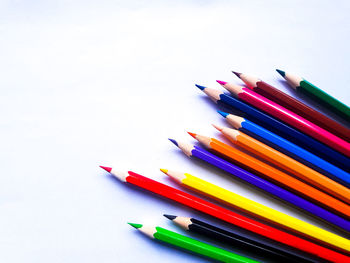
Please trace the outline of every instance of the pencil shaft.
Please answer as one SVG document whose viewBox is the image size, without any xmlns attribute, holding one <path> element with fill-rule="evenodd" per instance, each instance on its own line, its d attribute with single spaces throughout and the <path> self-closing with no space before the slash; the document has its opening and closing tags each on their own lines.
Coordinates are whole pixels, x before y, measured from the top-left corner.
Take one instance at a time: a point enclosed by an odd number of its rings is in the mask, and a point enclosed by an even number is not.
<svg viewBox="0 0 350 263">
<path fill-rule="evenodd" d="M 298 100 L 276 88 L 263 81 L 258 81 L 253 89 L 257 93 L 292 111 L 319 126 L 348 141 L 350 141 L 350 129 L 329 118 L 320 112 L 315 110 Z"/>
<path fill-rule="evenodd" d="M 341 225 L 347 221 L 340 217 L 290 192 L 280 187 L 257 176 L 248 172 L 241 168 L 236 166 L 225 160 L 210 153 L 199 147 L 195 146 L 194 150 L 192 150 L 192 156 L 196 157 L 221 169 L 233 175 L 238 178 L 247 182 L 291 204 L 312 214 L 328 221 L 332 221 L 336 225 Z"/>
<path fill-rule="evenodd" d="M 214 240 L 219 241 L 223 243 L 228 244 L 236 248 L 243 249 L 252 253 L 261 255 L 268 258 L 286 262 L 314 262 L 314 260 L 307 256 L 296 253 L 296 251 L 291 252 L 280 247 L 274 247 L 269 245 L 262 242 L 258 242 L 254 240 L 223 229 L 206 223 L 197 219 L 191 218 L 192 223 L 188 227 L 189 231 L 206 236 Z"/>
<path fill-rule="evenodd" d="M 125 178 L 127 182 L 165 197 L 210 215 L 227 222 L 238 226 L 258 234 L 290 246 L 333 262 L 346 262 L 350 260 L 350 258 L 344 255 L 327 248 L 321 246 L 287 233 L 263 224 L 213 204 L 189 194 L 140 175 L 130 171 L 128 171 L 129 176 Z"/>
<path fill-rule="evenodd" d="M 283 227 L 313 239 L 317 239 L 323 243 L 342 246 L 343 243 L 348 243 L 350 246 L 350 241 L 340 236 L 308 223 L 298 219 L 261 204 L 239 195 L 211 183 L 203 180 L 187 173 L 186 173 L 182 183 L 190 188 L 195 189 L 207 195 L 251 214 L 255 216 Z M 350 222 L 343 220 L 349 229 Z"/>
<path fill-rule="evenodd" d="M 283 70 L 275 69 L 294 89 L 305 94 L 314 100 L 326 106 L 330 110 L 339 116 L 345 118 L 348 122 L 350 119 L 350 108 L 346 105 L 340 101 L 336 99 L 324 91 L 320 89 L 311 83 L 304 79 L 299 76 L 282 71 Z"/>
<path fill-rule="evenodd" d="M 328 107 L 335 113 L 349 121 L 350 119 L 350 108 L 346 105 L 333 97 L 306 80 L 302 80 L 297 88 L 297 90 L 307 95 L 317 101 L 320 102 Z"/>
<path fill-rule="evenodd" d="M 350 203 L 350 189 L 338 183 L 297 161 L 282 153 L 243 133 L 241 133 L 234 139 L 230 139 L 233 143 L 240 146 L 244 148 L 279 167 L 285 170 L 299 178 L 329 194 L 336 197 L 346 203 Z"/>
<path fill-rule="evenodd" d="M 329 209 L 350 218 L 350 206 L 331 196 L 289 175 L 245 153 L 222 142 L 212 138 L 210 145 L 211 149 L 237 163 L 237 162 L 261 174 L 266 178 L 272 180 L 278 184 L 288 188 L 292 191 L 297 193 L 323 206 L 325 206 Z M 333 223 L 341 223 L 336 225 L 350 232 L 350 222 L 344 220 L 345 221 Z M 240 137 L 237 137 L 237 141 L 232 140 L 235 144 Z"/>
<path fill-rule="evenodd" d="M 268 145 L 301 162 L 326 175 L 331 177 L 332 179 L 342 183 L 350 184 L 350 174 L 330 163 L 317 156 L 293 143 L 248 120 L 246 120 L 241 123 L 241 127 L 239 130 L 263 142 Z"/>
<path fill-rule="evenodd" d="M 333 250 L 320 246 L 316 244 L 266 225 L 253 220 L 211 203 L 204 200 L 148 178 L 136 173 L 129 171 L 125 177 L 119 178 L 121 180 L 157 194 L 207 214 L 237 226 L 287 245 L 301 250 L 308 253 L 325 259 L 334 262 L 346 262 L 350 260 L 350 257 L 344 255 Z M 113 175 L 113 168 L 111 172 Z"/>
<path fill-rule="evenodd" d="M 321 142 L 345 155 L 350 158 L 350 144 L 336 136 L 312 123 L 288 110 L 258 94 L 248 88 L 242 88 L 242 92 L 237 95 L 239 98 L 276 118 L 277 118 L 297 129 L 320 141 Z"/>
<path fill-rule="evenodd" d="M 156 239 L 173 245 L 208 257 L 222 262 L 243 263 L 254 263 L 259 262 L 225 250 L 196 240 L 179 234 L 160 227 L 156 227 L 157 232 L 153 234 Z"/>
<path fill-rule="evenodd" d="M 315 154 L 321 157 L 329 160 L 333 163 L 349 172 L 350 170 L 350 158 L 343 155 L 325 145 L 293 128 L 277 120 L 247 104 L 237 99 L 232 97 L 225 94 L 221 94 L 218 103 L 222 103 L 226 106 L 232 107 L 244 113 L 249 118 L 246 118 L 259 124 L 273 132 L 278 134 L 302 147 L 307 149 L 311 151 Z"/>
</svg>

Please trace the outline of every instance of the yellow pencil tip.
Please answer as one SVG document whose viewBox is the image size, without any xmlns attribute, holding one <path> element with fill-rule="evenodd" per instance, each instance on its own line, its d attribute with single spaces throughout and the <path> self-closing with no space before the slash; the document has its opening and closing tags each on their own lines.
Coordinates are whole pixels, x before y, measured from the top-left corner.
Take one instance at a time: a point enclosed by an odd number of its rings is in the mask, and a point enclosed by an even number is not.
<svg viewBox="0 0 350 263">
<path fill-rule="evenodd" d="M 167 174 L 168 173 L 168 169 L 165 169 L 161 168 L 160 171 L 161 171 L 165 174 Z"/>
</svg>

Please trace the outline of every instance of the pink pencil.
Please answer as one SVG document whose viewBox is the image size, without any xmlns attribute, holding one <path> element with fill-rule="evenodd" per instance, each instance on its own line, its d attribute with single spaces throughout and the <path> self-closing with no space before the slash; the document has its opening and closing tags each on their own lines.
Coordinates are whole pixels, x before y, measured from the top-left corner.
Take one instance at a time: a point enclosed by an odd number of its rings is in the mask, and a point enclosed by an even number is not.
<svg viewBox="0 0 350 263">
<path fill-rule="evenodd" d="M 294 113 L 258 94 L 248 88 L 231 83 L 223 81 L 218 80 L 216 81 L 235 96 L 244 101 L 259 109 L 264 111 L 269 114 L 294 127 L 329 146 L 347 156 L 350 157 L 350 144 L 329 132 L 323 129 L 309 121 Z"/>
</svg>

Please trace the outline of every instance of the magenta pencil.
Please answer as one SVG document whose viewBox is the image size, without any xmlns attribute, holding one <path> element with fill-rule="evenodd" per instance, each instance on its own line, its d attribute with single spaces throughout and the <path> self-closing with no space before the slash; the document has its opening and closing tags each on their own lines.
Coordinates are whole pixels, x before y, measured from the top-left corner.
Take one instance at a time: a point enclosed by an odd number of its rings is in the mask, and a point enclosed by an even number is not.
<svg viewBox="0 0 350 263">
<path fill-rule="evenodd" d="M 248 88 L 231 83 L 226 82 L 217 80 L 219 81 L 216 81 L 235 96 L 244 101 L 259 109 L 264 111 L 272 116 L 277 118 L 314 138 L 322 142 L 332 148 L 349 157 L 350 157 L 350 144 L 331 133 L 325 130 L 309 121 L 294 113 L 258 94 Z"/>
</svg>

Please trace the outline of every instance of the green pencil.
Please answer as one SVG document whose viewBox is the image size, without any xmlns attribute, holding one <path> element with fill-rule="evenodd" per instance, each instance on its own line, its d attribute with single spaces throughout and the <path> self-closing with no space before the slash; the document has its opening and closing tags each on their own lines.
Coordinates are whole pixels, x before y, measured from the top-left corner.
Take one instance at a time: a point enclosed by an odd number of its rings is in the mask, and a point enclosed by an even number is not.
<svg viewBox="0 0 350 263">
<path fill-rule="evenodd" d="M 330 95 L 306 80 L 300 77 L 283 71 L 278 69 L 275 70 L 295 89 L 317 101 L 326 106 L 335 113 L 340 116 L 350 121 L 350 108 L 346 105 L 340 101 Z"/>
<path fill-rule="evenodd" d="M 222 262 L 239 263 L 254 263 L 259 262 L 236 254 L 235 254 L 220 248 L 201 242 L 166 229 L 156 226 L 145 226 L 141 224 L 127 223 L 137 229 L 146 235 L 153 239 L 159 240 L 173 245 L 208 257 Z"/>
</svg>

